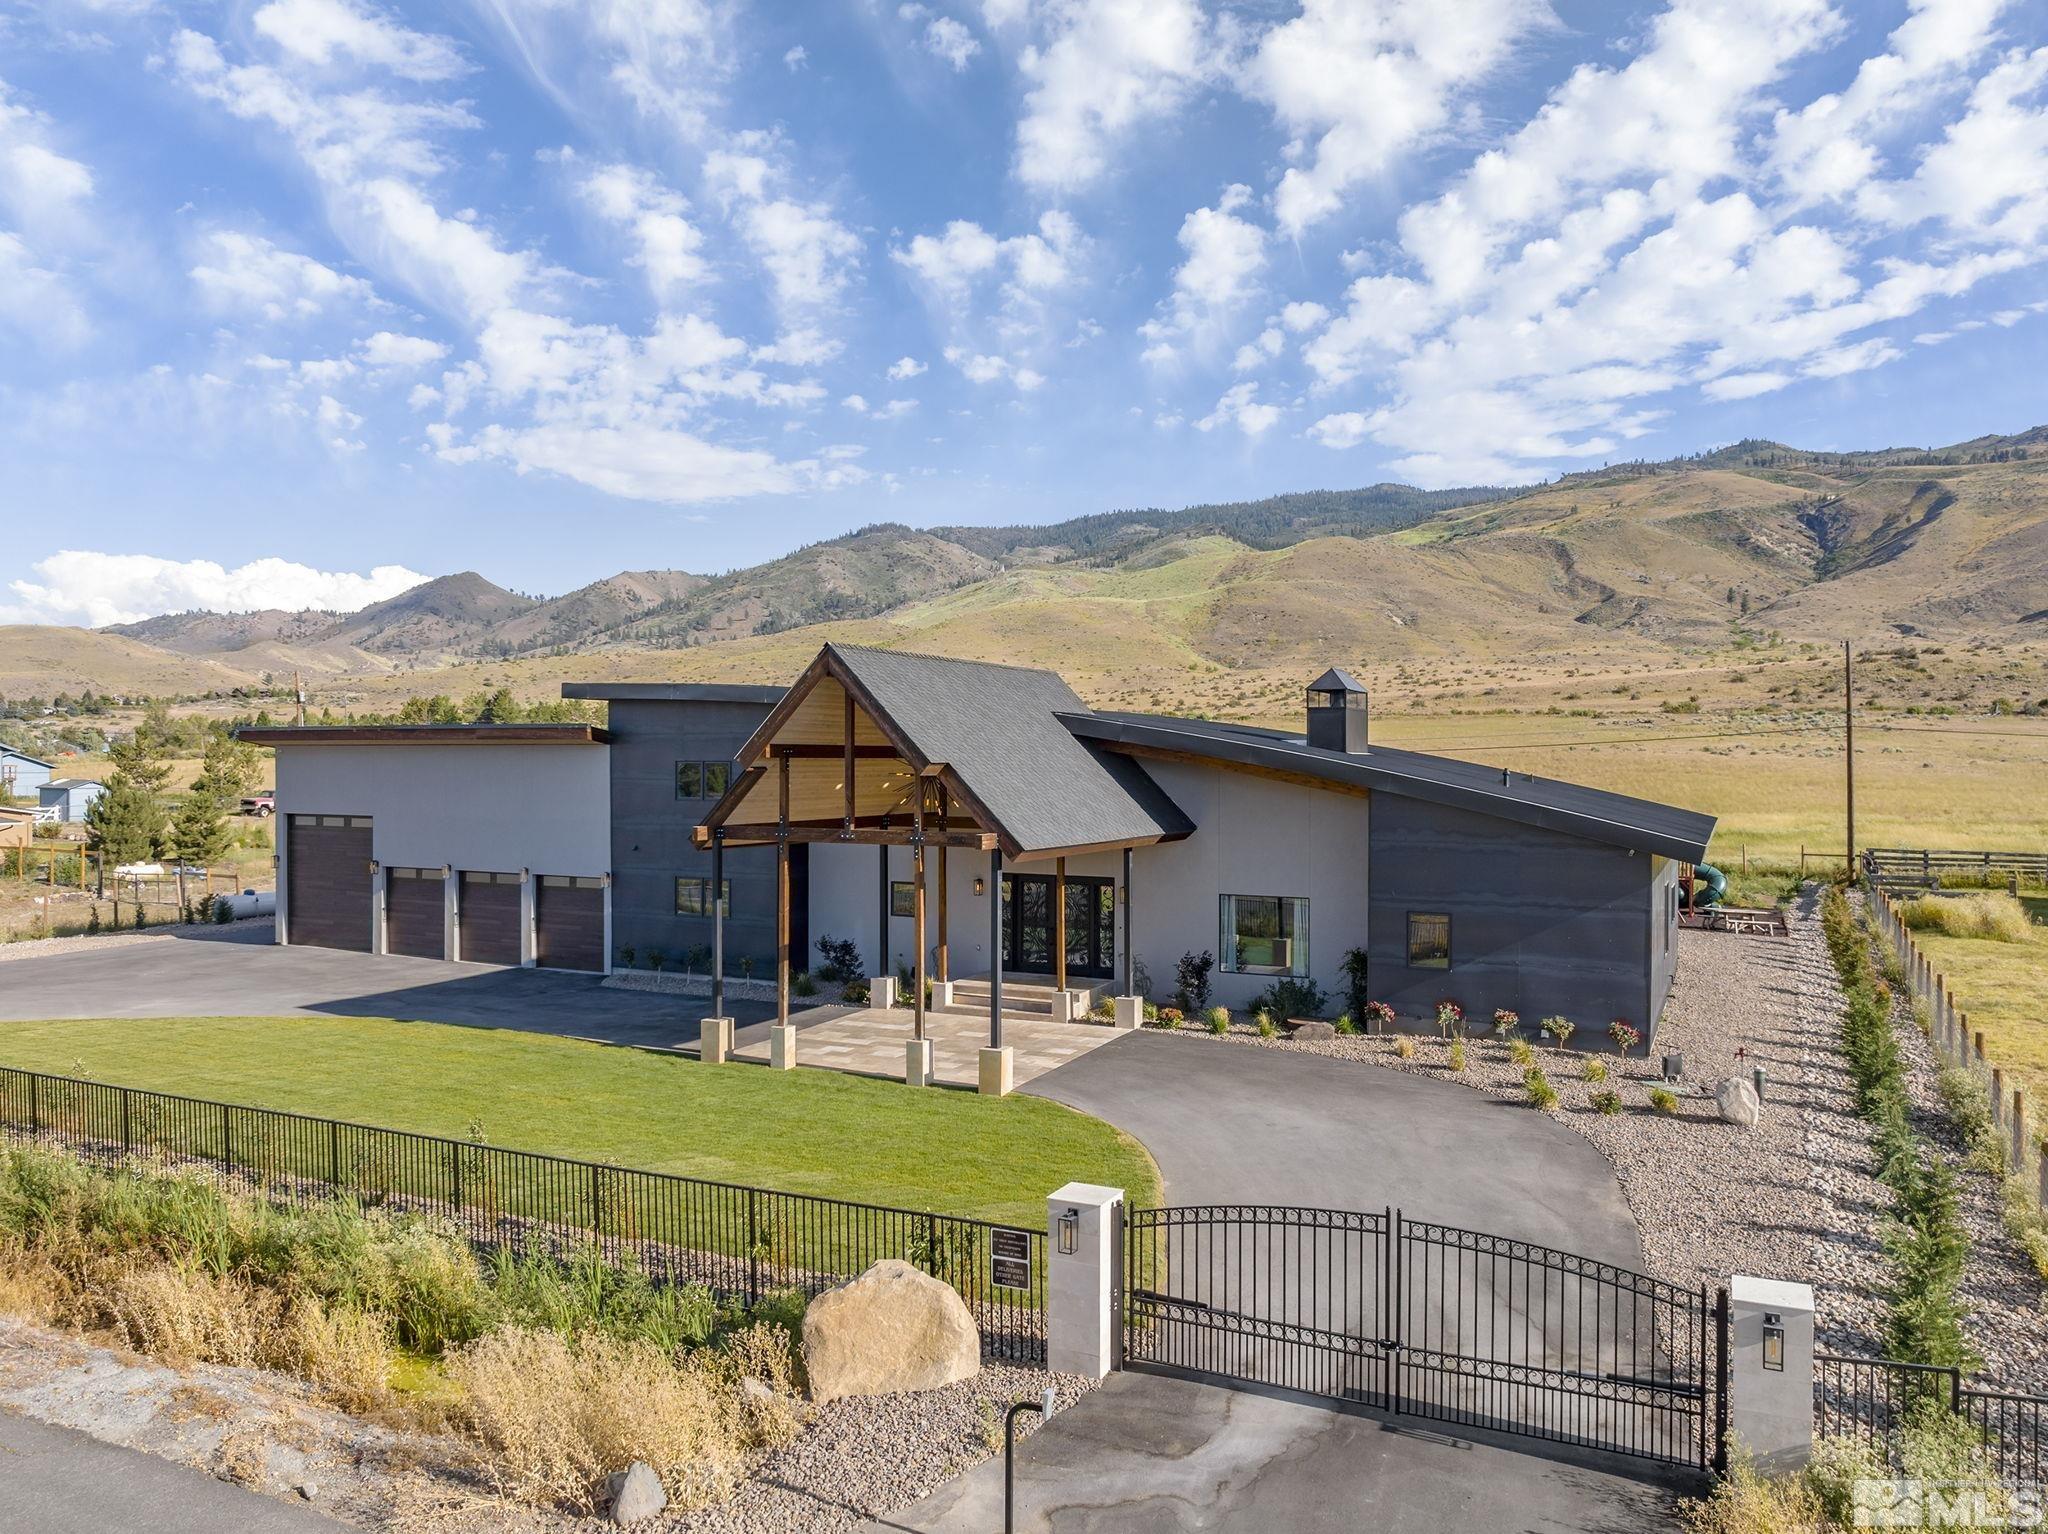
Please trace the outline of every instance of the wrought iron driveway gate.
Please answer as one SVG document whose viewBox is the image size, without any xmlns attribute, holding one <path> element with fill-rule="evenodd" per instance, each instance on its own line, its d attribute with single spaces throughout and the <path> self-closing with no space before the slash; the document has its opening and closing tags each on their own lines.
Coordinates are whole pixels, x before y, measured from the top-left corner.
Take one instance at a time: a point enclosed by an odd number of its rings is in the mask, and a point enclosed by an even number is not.
<svg viewBox="0 0 2048 1534">
<path fill-rule="evenodd" d="M 1725 1354 L 1710 1296 L 1578 1255 L 1439 1224 L 1408 1221 L 1396 1210 L 1369 1213 L 1277 1206 L 1222 1205 L 1129 1210 L 1126 1214 L 1124 1362 L 1131 1366 L 1255 1383 L 1394 1412 L 1692 1466 L 1707 1465 L 1714 1454 Z"/>
</svg>

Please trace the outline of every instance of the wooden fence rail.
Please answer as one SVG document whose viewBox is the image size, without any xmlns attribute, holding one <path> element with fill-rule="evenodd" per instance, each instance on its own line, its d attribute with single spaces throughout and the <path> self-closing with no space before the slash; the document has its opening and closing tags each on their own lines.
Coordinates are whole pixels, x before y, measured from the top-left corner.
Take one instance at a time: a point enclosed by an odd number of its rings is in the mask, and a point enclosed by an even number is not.
<svg viewBox="0 0 2048 1534">
<path fill-rule="evenodd" d="M 1984 878 L 2014 878 L 2026 883 L 2048 883 L 2048 853 L 2035 852 L 1880 848 L 1869 848 L 1862 853 L 1865 870 L 1880 885 L 1906 884 L 1933 885 L 1946 875 L 1966 875 Z"/>
</svg>

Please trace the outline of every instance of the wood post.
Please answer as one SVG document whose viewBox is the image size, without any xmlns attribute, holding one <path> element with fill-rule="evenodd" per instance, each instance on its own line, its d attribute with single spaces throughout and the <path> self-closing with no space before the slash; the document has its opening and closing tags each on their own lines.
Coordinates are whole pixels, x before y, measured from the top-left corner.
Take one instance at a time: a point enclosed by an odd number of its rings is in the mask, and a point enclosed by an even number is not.
<svg viewBox="0 0 2048 1534">
<path fill-rule="evenodd" d="M 713 833 L 711 873 L 712 881 L 711 892 L 714 908 L 712 958 L 712 1017 L 725 1017 L 724 999 L 724 928 L 725 905 L 723 897 L 723 832 L 720 828 Z"/>
<path fill-rule="evenodd" d="M 913 968 L 913 1005 L 914 1039 L 922 1040 L 925 1035 L 926 928 L 926 851 L 924 843 L 927 782 L 920 776 L 915 783 L 913 838 L 913 925 L 915 952 Z"/>
<path fill-rule="evenodd" d="M 1055 872 L 1054 917 L 1055 980 L 1057 989 L 1064 991 L 1067 986 L 1067 892 L 1066 857 L 1056 858 Z"/>
<path fill-rule="evenodd" d="M 948 848 L 942 840 L 938 849 L 938 904 L 936 962 L 936 979 L 941 984 L 950 984 L 949 930 Z M 945 782 L 941 781 L 936 786 L 937 811 L 942 829 L 950 827 L 950 806 Z"/>
<path fill-rule="evenodd" d="M 778 1025 L 787 1025 L 789 1020 L 790 962 L 789 946 L 790 924 L 789 916 L 790 886 L 788 827 L 790 807 L 790 759 L 785 755 L 779 758 L 779 824 L 781 832 L 777 841 L 777 989 Z"/>
<path fill-rule="evenodd" d="M 1133 890 L 1133 850 L 1127 846 L 1122 853 L 1122 883 L 1125 944 L 1123 971 L 1125 995 L 1135 995 L 1135 939 Z"/>
<path fill-rule="evenodd" d="M 990 934 L 990 1015 L 991 1019 L 990 1048 L 1003 1048 L 1002 982 L 1003 972 L 1002 949 L 1003 927 L 1002 852 L 998 849 L 990 854 L 989 890 L 991 919 Z"/>
<path fill-rule="evenodd" d="M 878 914 L 877 950 L 874 976 L 884 976 L 889 973 L 889 924 L 891 912 L 888 844 L 884 843 L 878 846 L 879 862 Z"/>
</svg>

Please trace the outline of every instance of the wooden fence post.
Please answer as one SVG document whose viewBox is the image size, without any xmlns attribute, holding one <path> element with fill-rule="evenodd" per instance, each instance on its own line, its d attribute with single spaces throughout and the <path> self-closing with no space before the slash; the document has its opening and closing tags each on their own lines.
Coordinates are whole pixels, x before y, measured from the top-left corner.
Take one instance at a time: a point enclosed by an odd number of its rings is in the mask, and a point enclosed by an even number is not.
<svg viewBox="0 0 2048 1534">
<path fill-rule="evenodd" d="M 2010 1123 L 2011 1147 L 2011 1164 L 2013 1175 L 2024 1173 L 2026 1157 L 2026 1120 L 2023 1090 L 2015 1085 L 2012 1092 Z"/>
</svg>

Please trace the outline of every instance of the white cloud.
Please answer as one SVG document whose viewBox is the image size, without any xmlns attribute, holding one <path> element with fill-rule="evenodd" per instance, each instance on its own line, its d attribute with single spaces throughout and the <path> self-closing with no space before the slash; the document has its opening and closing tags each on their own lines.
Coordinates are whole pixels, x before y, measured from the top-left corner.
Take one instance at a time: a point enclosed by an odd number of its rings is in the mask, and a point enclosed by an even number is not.
<svg viewBox="0 0 2048 1534">
<path fill-rule="evenodd" d="M 827 204 L 800 202 L 771 192 L 786 177 L 776 165 L 761 155 L 721 149 L 708 155 L 705 164 L 705 181 L 721 199 L 736 228 L 768 274 L 777 302 L 786 310 L 813 310 L 829 306 L 850 282 L 864 246 L 858 235 L 838 221 Z"/>
<path fill-rule="evenodd" d="M 1342 450 L 1354 447 L 1366 440 L 1369 434 L 1367 418 L 1359 412 L 1342 412 L 1324 416 L 1309 427 L 1309 434 L 1324 446 L 1333 449 Z"/>
<path fill-rule="evenodd" d="M 1732 374 L 1705 382 L 1701 392 L 1708 398 L 1719 401 L 1745 399 L 1776 391 L 1794 382 L 1793 375 L 1774 371 Z"/>
<path fill-rule="evenodd" d="M 980 42 L 964 24 L 951 16 L 939 16 L 930 21 L 921 40 L 921 46 L 928 52 L 945 62 L 956 72 L 964 72 L 973 58 L 980 50 Z"/>
<path fill-rule="evenodd" d="M 1234 371 L 1243 372 L 1255 370 L 1280 355 L 1284 345 L 1284 336 L 1280 329 L 1269 326 L 1254 340 L 1243 345 L 1238 349 L 1232 365 Z"/>
<path fill-rule="evenodd" d="M 1194 423 L 1197 429 L 1206 433 L 1222 425 L 1235 424 L 1245 436 L 1257 438 L 1277 423 L 1283 413 L 1281 407 L 1256 402 L 1258 384 L 1248 381 L 1236 385 L 1226 391 L 1209 414 Z"/>
<path fill-rule="evenodd" d="M 1010 370 L 1010 363 L 1000 355 L 979 354 L 957 347 L 947 347 L 944 353 L 946 360 L 954 365 L 970 381 L 976 383 L 989 383 L 1003 378 Z"/>
<path fill-rule="evenodd" d="M 1001 256 L 1002 244 L 978 224 L 968 220 L 954 220 L 937 236 L 921 234 L 913 237 L 906 247 L 890 251 L 891 257 L 942 296 L 954 302 L 964 301 L 975 279 L 994 268 Z"/>
<path fill-rule="evenodd" d="M 20 237 L 10 231 L 0 230 L 0 324 L 61 351 L 81 346 L 91 332 L 91 322 L 82 301 L 62 274 L 40 263 Z"/>
<path fill-rule="evenodd" d="M 954 220 L 938 235 L 915 235 L 906 246 L 890 250 L 891 259 L 908 270 L 936 296 L 956 307 L 966 304 L 979 281 L 998 270 L 1006 270 L 1005 302 L 1016 308 L 1069 284 L 1088 242 L 1073 218 L 1057 208 L 1042 215 L 1035 231 L 1001 240 L 971 220 Z"/>
<path fill-rule="evenodd" d="M 887 369 L 886 376 L 891 381 L 906 381 L 927 372 L 927 365 L 908 355 L 900 358 Z"/>
<path fill-rule="evenodd" d="M 384 69 L 404 78 L 419 81 L 443 79 L 462 73 L 468 68 L 451 40 L 411 30 L 382 12 L 344 0 L 270 0 L 254 14 L 253 28 L 298 60 L 324 69 L 344 58 L 359 64 Z"/>
<path fill-rule="evenodd" d="M 648 171 L 617 163 L 594 170 L 583 182 L 583 193 L 600 215 L 629 231 L 637 248 L 630 261 L 644 270 L 656 301 L 666 305 L 705 279 L 708 269 L 702 250 L 703 236 L 685 216 L 689 206 L 681 196 L 662 186 Z"/>
<path fill-rule="evenodd" d="M 370 284 L 361 278 L 345 275 L 308 256 L 279 247 L 265 237 L 235 230 L 222 229 L 209 232 L 197 244 L 194 263 L 188 273 L 206 304 L 215 311 L 254 313 L 272 321 L 310 317 L 331 306 L 366 305 L 375 298 Z"/>
<path fill-rule="evenodd" d="M 807 63 L 808 57 L 806 48 L 802 45 L 795 45 L 786 51 L 783 56 L 783 61 L 786 67 L 793 72 L 799 70 Z"/>
<path fill-rule="evenodd" d="M 1281 321 L 1287 331 L 1298 334 L 1316 329 L 1328 320 L 1330 311 L 1323 305 L 1312 301 L 1289 302 L 1281 311 Z"/>
<path fill-rule="evenodd" d="M 1017 133 L 1017 172 L 1028 184 L 1061 192 L 1085 187 L 1107 172 L 1118 141 L 1141 124 L 1175 113 L 1218 66 L 1207 19 L 1196 0 L 1053 0 L 1036 8 L 1045 40 L 1023 50 L 1018 65 L 1029 87 Z M 1027 13 L 1022 5 L 999 5 L 988 24 L 999 29 L 1017 24 Z"/>
<path fill-rule="evenodd" d="M 519 474 L 547 471 L 619 497 L 682 505 L 762 494 L 786 494 L 806 487 L 821 478 L 815 465 L 783 463 L 767 452 L 725 447 L 658 420 L 631 420 L 619 425 L 549 421 L 521 429 L 491 424 L 470 444 L 450 448 L 441 455 L 459 463 L 482 457 L 502 459 Z"/>
<path fill-rule="evenodd" d="M 1236 213 L 1250 201 L 1250 188 L 1236 183 L 1226 189 L 1215 207 L 1200 208 L 1186 215 L 1178 235 L 1186 259 L 1175 269 L 1173 291 L 1158 317 L 1141 326 L 1140 334 L 1150 342 L 1145 359 L 1159 364 L 1176 358 L 1178 341 L 1191 337 L 1204 345 L 1257 291 L 1256 279 L 1266 266 L 1266 232 Z"/>
<path fill-rule="evenodd" d="M 1273 197 L 1279 229 L 1290 238 L 1339 211 L 1358 183 L 1388 171 L 1398 157 L 1444 131 L 1461 89 L 1473 85 L 1500 65 L 1529 31 L 1552 19 L 1544 0 L 1465 0 L 1450 6 L 1434 0 L 1306 0 L 1300 15 L 1266 32 L 1244 70 L 1241 83 L 1248 93 L 1268 103 L 1285 128 L 1298 135 L 1318 135 L 1310 163 L 1288 167 Z"/>
<path fill-rule="evenodd" d="M 430 339 L 379 330 L 360 344 L 359 353 L 365 365 L 374 368 L 414 370 L 439 361 L 448 355 L 449 347 Z"/>
<path fill-rule="evenodd" d="M 101 626 L 185 611 L 247 612 L 264 609 L 352 611 L 399 594 L 429 578 L 399 564 L 377 566 L 366 574 L 324 571 L 276 558 L 261 558 L 231 569 L 208 560 L 174 561 L 147 555 L 121 555 L 67 549 L 33 564 L 33 579 L 9 582 L 14 602 L 0 605 L 0 622 Z"/>
<path fill-rule="evenodd" d="M 869 406 L 867 401 L 861 394 L 855 393 L 846 396 L 841 402 L 842 407 L 856 414 L 868 414 Z"/>
</svg>

